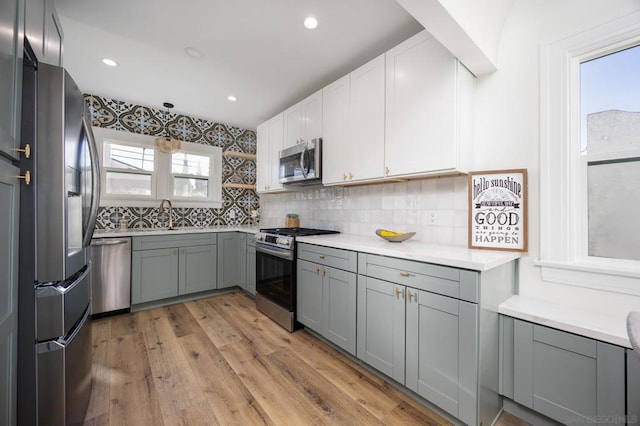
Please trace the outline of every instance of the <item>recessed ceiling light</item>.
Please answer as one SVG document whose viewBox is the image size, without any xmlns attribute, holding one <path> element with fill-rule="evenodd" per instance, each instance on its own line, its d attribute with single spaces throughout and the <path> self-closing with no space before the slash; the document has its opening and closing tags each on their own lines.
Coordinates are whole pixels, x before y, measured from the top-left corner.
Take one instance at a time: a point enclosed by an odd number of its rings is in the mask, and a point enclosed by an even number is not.
<svg viewBox="0 0 640 426">
<path fill-rule="evenodd" d="M 231 95 L 227 97 L 228 100 L 232 102 L 236 102 L 237 101 L 237 97 L 232 95 Z"/>
<path fill-rule="evenodd" d="M 108 58 L 103 58 L 105 59 L 102 59 L 103 64 L 104 64 L 111 67 L 117 67 L 118 65 L 118 63 L 117 62 L 113 60 Z"/>
<path fill-rule="evenodd" d="M 316 18 L 309 16 L 311 17 L 307 17 L 304 21 L 304 26 L 309 29 L 314 29 L 318 26 L 318 22 Z"/>
<path fill-rule="evenodd" d="M 186 47 L 185 49 L 185 53 L 190 56 L 192 57 L 199 58 L 203 56 L 203 53 L 197 49 L 193 47 Z"/>
</svg>

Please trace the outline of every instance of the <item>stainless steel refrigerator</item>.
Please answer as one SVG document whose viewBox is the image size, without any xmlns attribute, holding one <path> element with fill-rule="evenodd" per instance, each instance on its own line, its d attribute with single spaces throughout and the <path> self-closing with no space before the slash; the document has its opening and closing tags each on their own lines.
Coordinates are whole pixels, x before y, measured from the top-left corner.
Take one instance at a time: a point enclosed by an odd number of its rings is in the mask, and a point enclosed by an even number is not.
<svg viewBox="0 0 640 426">
<path fill-rule="evenodd" d="M 31 156 L 21 161 L 21 171 L 31 171 L 31 182 L 21 186 L 19 295 L 18 368 L 18 424 L 23 425 L 69 425 L 82 423 L 89 402 L 92 380 L 91 371 L 92 365 L 90 259 L 89 248 L 95 224 L 99 199 L 99 167 L 97 151 L 82 93 L 64 68 L 35 63 L 27 48 L 23 69 L 23 91 L 21 145 L 30 144 Z"/>
</svg>

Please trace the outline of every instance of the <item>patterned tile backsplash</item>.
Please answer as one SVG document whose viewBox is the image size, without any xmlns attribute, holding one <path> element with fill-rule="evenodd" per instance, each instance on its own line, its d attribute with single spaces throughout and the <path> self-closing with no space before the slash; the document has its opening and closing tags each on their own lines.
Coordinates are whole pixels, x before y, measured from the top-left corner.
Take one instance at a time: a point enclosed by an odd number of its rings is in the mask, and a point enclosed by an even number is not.
<svg viewBox="0 0 640 426">
<path fill-rule="evenodd" d="M 221 147 L 223 152 L 232 151 L 250 154 L 256 154 L 256 135 L 254 131 L 243 129 L 189 116 L 90 94 L 85 94 L 85 101 L 89 109 L 93 125 L 133 133 L 160 136 L 166 131 L 172 136 L 183 141 L 205 144 Z M 241 225 L 250 223 L 250 211 L 259 208 L 259 198 L 254 189 L 227 188 L 223 186 L 223 208 L 174 208 L 174 221 L 177 226 Z M 98 212 L 97 229 L 113 229 L 118 227 L 120 218 L 128 218 L 130 228 L 144 228 L 165 227 L 168 222 L 168 213 L 158 213 L 158 208 L 138 207 L 101 207 Z M 222 183 L 255 185 L 256 181 L 256 160 L 223 156 Z"/>
<path fill-rule="evenodd" d="M 426 242 L 451 245 L 466 246 L 468 237 L 468 211 L 467 176 L 461 176 L 341 188 L 337 187 L 325 187 L 284 194 L 266 194 L 261 196 L 261 226 L 268 227 L 284 226 L 286 213 L 295 213 L 299 215 L 301 226 L 336 230 L 346 233 L 362 235 L 373 235 L 376 229 L 381 228 L 404 232 L 416 231 L 415 240 Z"/>
</svg>

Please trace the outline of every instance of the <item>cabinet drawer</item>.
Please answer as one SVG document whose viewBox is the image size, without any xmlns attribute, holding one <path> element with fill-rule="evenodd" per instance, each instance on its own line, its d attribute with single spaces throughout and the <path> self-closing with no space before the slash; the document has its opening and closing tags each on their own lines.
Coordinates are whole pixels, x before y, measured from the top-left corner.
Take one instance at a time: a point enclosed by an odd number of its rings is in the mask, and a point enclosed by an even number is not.
<svg viewBox="0 0 640 426">
<path fill-rule="evenodd" d="M 132 247 L 133 251 L 140 250 L 159 249 L 166 248 L 192 246 L 216 244 L 216 233 L 199 233 L 197 234 L 157 235 L 151 236 L 133 237 L 132 242 Z"/>
<path fill-rule="evenodd" d="M 299 243 L 297 257 L 301 259 L 335 268 L 353 272 L 357 272 L 357 253 L 351 251 L 320 246 L 312 245 L 304 243 Z"/>
<path fill-rule="evenodd" d="M 478 290 L 479 274 L 476 272 L 449 267 L 388 257 L 359 253 L 358 268 L 360 274 L 411 287 L 476 303 L 478 302 Z"/>
</svg>

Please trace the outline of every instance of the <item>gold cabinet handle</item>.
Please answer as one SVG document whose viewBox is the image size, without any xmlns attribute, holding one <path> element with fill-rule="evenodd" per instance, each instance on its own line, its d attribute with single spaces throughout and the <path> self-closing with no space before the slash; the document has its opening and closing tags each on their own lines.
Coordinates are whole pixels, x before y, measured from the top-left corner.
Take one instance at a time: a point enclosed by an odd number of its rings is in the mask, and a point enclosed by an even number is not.
<svg viewBox="0 0 640 426">
<path fill-rule="evenodd" d="M 316 267 L 315 272 L 319 275 L 320 273 L 320 269 L 321 271 L 320 267 Z"/>
<path fill-rule="evenodd" d="M 324 259 L 326 257 L 323 255 L 319 255 L 320 260 L 321 259 Z"/>
<path fill-rule="evenodd" d="M 390 172 L 389 168 L 385 166 L 385 174 L 388 176 Z"/>
<path fill-rule="evenodd" d="M 30 158 L 31 152 L 30 144 L 25 144 L 24 148 L 17 148 L 16 151 L 19 152 L 24 153 L 24 155 L 26 159 Z"/>
<path fill-rule="evenodd" d="M 407 297 L 410 304 L 412 299 L 416 295 L 409 290 L 407 292 Z"/>
<path fill-rule="evenodd" d="M 352 172 L 351 174 L 350 172 L 348 176 L 350 181 L 351 179 L 352 181 L 353 177 Z"/>
<path fill-rule="evenodd" d="M 394 292 L 397 300 L 398 298 L 399 300 L 401 293 L 402 295 L 402 290 L 396 287 Z"/>
<path fill-rule="evenodd" d="M 24 175 L 19 175 L 15 177 L 18 179 L 22 179 L 24 180 L 26 185 L 30 185 L 31 181 L 31 174 L 29 170 L 27 170 Z"/>
<path fill-rule="evenodd" d="M 323 269 L 323 277 L 325 277 L 327 272 L 327 271 L 324 267 Z"/>
<path fill-rule="evenodd" d="M 402 271 L 401 270 L 400 275 L 404 277 L 409 277 L 410 275 L 410 273 L 406 271 Z"/>
<path fill-rule="evenodd" d="M 347 180 L 347 176 L 344 172 L 343 174 L 343 180 L 346 181 Z"/>
</svg>

